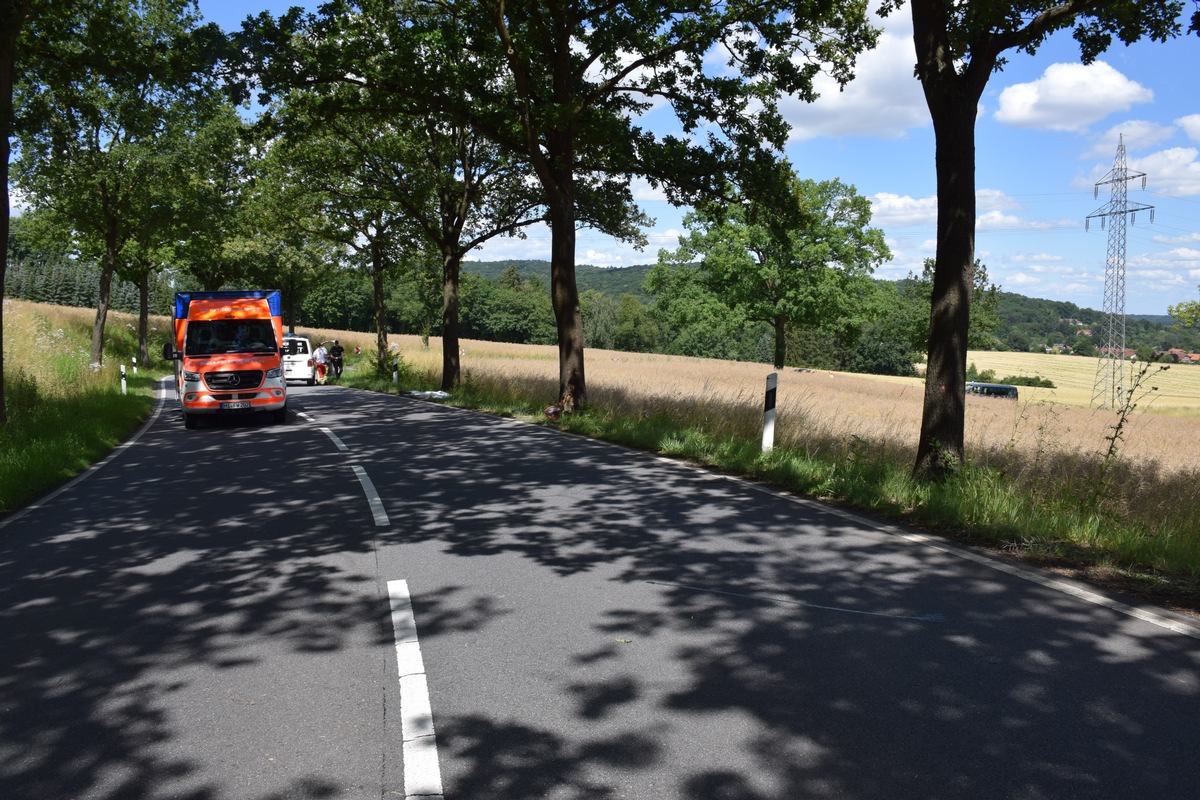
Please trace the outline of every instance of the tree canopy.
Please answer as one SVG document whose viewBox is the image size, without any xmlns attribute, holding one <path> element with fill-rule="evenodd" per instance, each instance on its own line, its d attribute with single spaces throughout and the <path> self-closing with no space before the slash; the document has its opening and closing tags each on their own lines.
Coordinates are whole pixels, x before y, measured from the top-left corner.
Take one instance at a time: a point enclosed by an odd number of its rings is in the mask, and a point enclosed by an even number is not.
<svg viewBox="0 0 1200 800">
<path fill-rule="evenodd" d="M 200 25 L 193 0 L 146 0 L 135 5 L 121 0 L 102 0 L 73 6 L 73 16 L 50 15 L 59 29 L 46 28 L 45 19 L 25 31 L 24 50 L 40 67 L 23 71 L 14 89 L 20 113 L 16 126 L 19 154 L 14 167 L 18 186 L 36 203 L 52 210 L 74 234 L 80 251 L 103 254 L 98 305 L 92 336 L 91 357 L 94 363 L 102 361 L 104 328 L 113 274 L 131 263 L 124 250 L 141 226 L 160 225 L 165 234 L 173 188 L 172 161 L 180 149 L 175 139 L 182 130 L 195 130 L 205 96 L 217 89 L 205 58 L 215 57 L 215 28 Z"/>
<path fill-rule="evenodd" d="M 739 310 L 747 319 L 768 323 L 774 332 L 774 365 L 780 369 L 786 362 L 788 325 L 812 325 L 824 317 L 843 317 L 851 312 L 862 292 L 851 289 L 855 282 L 865 280 L 877 265 L 891 256 L 879 229 L 870 228 L 870 203 L 841 181 L 816 181 L 794 177 L 790 183 L 790 204 L 783 208 L 736 195 L 716 210 L 700 210 L 688 216 L 685 223 L 690 231 L 678 250 L 661 258 L 683 265 L 698 260 L 701 278 L 725 303 Z"/>
<path fill-rule="evenodd" d="M 561 405 L 569 410 L 586 403 L 581 309 L 574 272 L 576 227 L 589 225 L 620 238 L 639 240 L 641 220 L 629 188 L 631 176 L 644 175 L 680 202 L 724 190 L 713 181 L 783 185 L 772 148 L 783 144 L 787 131 L 775 107 L 781 91 L 812 99 L 814 78 L 823 67 L 843 83 L 851 77 L 856 54 L 873 44 L 878 33 L 867 23 L 866 2 L 734 2 L 698 5 L 681 2 L 595 4 L 576 0 L 548 5 L 530 0 L 507 3 L 340 1 L 325 5 L 317 16 L 292 12 L 277 20 L 264 16 L 246 30 L 247 50 L 259 56 L 252 69 L 268 88 L 301 84 L 316 88 L 349 82 L 370 89 L 393 114 L 444 114 L 468 125 L 522 160 L 540 188 L 551 231 L 551 294 L 558 333 Z M 679 135 L 657 136 L 640 125 L 637 118 L 657 102 L 671 109 L 679 122 Z M 716 69 L 705 60 L 718 51 L 725 53 L 725 69 Z M 449 51 L 471 53 L 471 58 L 448 60 L 440 56 Z"/>
</svg>

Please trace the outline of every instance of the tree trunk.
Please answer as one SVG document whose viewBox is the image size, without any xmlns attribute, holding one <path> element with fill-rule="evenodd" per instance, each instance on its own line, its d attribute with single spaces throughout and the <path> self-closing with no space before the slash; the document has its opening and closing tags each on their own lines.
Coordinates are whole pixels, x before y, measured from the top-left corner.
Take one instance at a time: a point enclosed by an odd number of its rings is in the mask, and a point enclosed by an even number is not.
<svg viewBox="0 0 1200 800">
<path fill-rule="evenodd" d="M 9 138 L 12 130 L 14 62 L 16 41 L 29 13 L 30 0 L 17 0 L 4 4 L 0 18 L 0 34 L 3 38 L 0 48 L 0 147 L 0 171 L 5 189 L 3 204 L 0 208 L 0 288 L 0 424 L 5 424 L 8 419 L 4 390 L 3 306 L 11 210 L 9 199 L 9 160 L 11 151 Z"/>
<path fill-rule="evenodd" d="M 928 356 L 921 431 L 913 475 L 923 479 L 940 479 L 956 473 L 965 461 L 965 380 L 971 293 L 970 279 L 974 256 L 976 203 L 975 192 L 975 124 L 978 101 L 992 67 L 983 56 L 961 75 L 944 57 L 950 51 L 943 40 L 945 10 L 936 2 L 920 0 L 911 4 L 919 74 L 935 130 L 938 215 L 936 251 L 927 352 Z"/>
<path fill-rule="evenodd" d="M 459 301 L 459 285 L 461 257 L 454 248 L 447 247 L 443 248 L 443 290 L 442 339 L 443 361 L 441 390 L 449 392 L 458 384 L 460 376 Z"/>
<path fill-rule="evenodd" d="M 774 368 L 781 369 L 784 367 L 786 358 L 786 335 L 787 329 L 785 316 L 777 316 L 773 322 L 773 326 L 775 335 L 774 350 Z"/>
<path fill-rule="evenodd" d="M 582 409 L 586 404 L 586 387 L 584 373 L 584 354 L 582 317 L 575 271 L 575 212 L 573 198 L 550 204 L 551 244 L 551 293 L 556 322 L 559 354 L 560 379 L 558 404 L 566 412 Z"/>
<path fill-rule="evenodd" d="M 148 268 L 141 276 L 139 282 L 139 307 L 138 330 L 138 363 L 144 366 L 148 364 L 148 328 L 149 306 L 149 282 L 150 274 Z"/>
<path fill-rule="evenodd" d="M 385 266 L 382 246 L 376 242 L 372 242 L 371 248 L 372 262 L 373 300 L 377 339 L 376 344 L 377 355 L 376 360 L 376 368 L 380 377 L 388 375 L 390 365 L 387 332 L 384 285 L 383 279 Z"/>
<path fill-rule="evenodd" d="M 91 351 L 90 356 L 92 365 L 100 366 L 103 362 L 103 350 L 106 321 L 111 295 L 111 287 L 117 259 L 117 221 L 109 217 L 107 225 L 105 254 L 100 275 L 97 308 L 92 331 Z"/>
</svg>

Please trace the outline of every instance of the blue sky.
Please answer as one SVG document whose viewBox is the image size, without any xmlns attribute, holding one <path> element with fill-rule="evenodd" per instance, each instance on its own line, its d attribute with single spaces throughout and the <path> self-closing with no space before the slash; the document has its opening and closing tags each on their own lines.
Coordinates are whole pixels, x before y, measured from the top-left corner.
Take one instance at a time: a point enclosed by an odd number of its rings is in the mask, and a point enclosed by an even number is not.
<svg viewBox="0 0 1200 800">
<path fill-rule="evenodd" d="M 1095 184 L 1112 170 L 1120 135 L 1124 138 L 1130 170 L 1147 173 L 1147 186 L 1129 183 L 1129 203 L 1155 206 L 1154 221 L 1142 213 L 1126 229 L 1126 311 L 1131 314 L 1165 314 L 1169 305 L 1200 298 L 1200 96 L 1194 81 L 1200 61 L 1200 39 L 1194 35 L 1163 44 L 1117 45 L 1087 68 L 1079 62 L 1077 47 L 1069 35 L 1058 35 L 1032 56 L 1011 52 L 1004 71 L 993 75 L 982 99 L 977 124 L 977 256 L 986 265 L 992 281 L 1006 291 L 1102 309 L 1109 233 L 1093 223 L 1087 232 L 1083 220 L 1109 202 L 1107 185 L 1094 197 Z M 785 152 L 801 177 L 819 180 L 841 179 L 872 201 L 874 225 L 883 229 L 894 257 L 875 274 L 893 280 L 921 270 L 923 259 L 933 257 L 936 217 L 933 133 L 920 88 L 911 71 L 915 60 L 907 9 L 883 21 L 885 32 L 878 48 L 860 59 L 857 78 L 842 93 L 830 82 L 816 103 L 785 102 L 784 109 L 793 134 Z M 642 252 L 587 229 L 578 235 L 578 263 L 602 266 L 625 266 L 656 262 L 659 248 L 676 248 L 684 214 L 646 184 L 634 188 L 644 210 L 657 221 Z M 199 0 L 201 14 L 229 30 L 263 9 L 279 13 L 294 3 L 271 0 Z M 549 259 L 549 233 L 534 230 L 526 240 L 499 239 L 472 254 L 478 260 Z"/>
</svg>

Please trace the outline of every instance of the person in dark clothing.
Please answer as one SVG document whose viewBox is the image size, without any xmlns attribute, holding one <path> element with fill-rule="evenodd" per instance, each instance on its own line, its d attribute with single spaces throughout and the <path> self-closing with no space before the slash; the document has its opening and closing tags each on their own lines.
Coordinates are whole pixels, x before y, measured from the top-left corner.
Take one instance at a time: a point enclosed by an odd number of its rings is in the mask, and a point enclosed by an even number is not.
<svg viewBox="0 0 1200 800">
<path fill-rule="evenodd" d="M 339 344 L 338 340 L 334 340 L 329 350 L 331 364 L 333 377 L 337 379 L 341 377 L 343 369 L 343 360 L 345 349 Z"/>
</svg>

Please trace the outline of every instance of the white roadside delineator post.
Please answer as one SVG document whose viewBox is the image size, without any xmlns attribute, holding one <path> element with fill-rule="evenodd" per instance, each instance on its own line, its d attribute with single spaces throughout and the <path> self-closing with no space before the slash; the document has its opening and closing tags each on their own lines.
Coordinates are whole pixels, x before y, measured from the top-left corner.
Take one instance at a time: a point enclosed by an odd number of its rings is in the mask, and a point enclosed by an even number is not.
<svg viewBox="0 0 1200 800">
<path fill-rule="evenodd" d="M 778 378 L 778 373 L 771 373 L 767 376 L 762 439 L 762 452 L 768 452 L 773 449 L 776 412 L 776 394 Z"/>
</svg>

